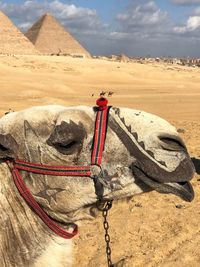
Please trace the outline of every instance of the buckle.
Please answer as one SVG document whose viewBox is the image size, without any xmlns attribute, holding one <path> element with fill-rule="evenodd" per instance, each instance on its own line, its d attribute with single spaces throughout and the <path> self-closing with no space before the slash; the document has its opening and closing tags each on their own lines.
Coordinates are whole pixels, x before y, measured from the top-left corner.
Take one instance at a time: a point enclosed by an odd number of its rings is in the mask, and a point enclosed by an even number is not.
<svg viewBox="0 0 200 267">
<path fill-rule="evenodd" d="M 106 181 L 106 177 L 105 173 L 102 168 L 101 166 L 97 165 L 92 165 L 91 168 L 91 178 L 94 180 L 98 180 L 98 182 L 99 182 L 105 187 L 109 188 L 109 189 L 111 188 L 109 183 Z"/>
</svg>

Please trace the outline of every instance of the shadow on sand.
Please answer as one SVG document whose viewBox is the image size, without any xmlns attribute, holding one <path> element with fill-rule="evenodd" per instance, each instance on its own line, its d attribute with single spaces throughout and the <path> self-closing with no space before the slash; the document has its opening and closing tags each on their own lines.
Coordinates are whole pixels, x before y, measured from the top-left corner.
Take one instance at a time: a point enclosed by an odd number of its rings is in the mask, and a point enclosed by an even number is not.
<svg viewBox="0 0 200 267">
<path fill-rule="evenodd" d="M 200 159 L 196 158 L 191 158 L 196 170 L 197 174 L 200 174 Z"/>
</svg>

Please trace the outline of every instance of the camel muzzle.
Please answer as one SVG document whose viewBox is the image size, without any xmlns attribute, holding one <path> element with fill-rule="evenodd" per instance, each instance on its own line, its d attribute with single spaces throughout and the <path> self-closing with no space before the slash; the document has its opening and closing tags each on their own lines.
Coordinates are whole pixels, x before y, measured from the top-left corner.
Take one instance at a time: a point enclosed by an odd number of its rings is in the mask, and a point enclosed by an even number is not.
<svg viewBox="0 0 200 267">
<path fill-rule="evenodd" d="M 190 202 L 194 199 L 194 192 L 191 183 L 187 181 L 179 182 L 169 182 L 163 183 L 156 180 L 154 180 L 156 179 L 147 175 L 143 170 L 139 168 L 135 165 L 132 166 L 132 171 L 135 177 L 141 180 L 145 184 L 149 186 L 151 188 L 161 193 L 171 193 L 178 196 L 184 200 Z M 189 179 L 190 181 L 191 177 L 188 177 Z"/>
</svg>

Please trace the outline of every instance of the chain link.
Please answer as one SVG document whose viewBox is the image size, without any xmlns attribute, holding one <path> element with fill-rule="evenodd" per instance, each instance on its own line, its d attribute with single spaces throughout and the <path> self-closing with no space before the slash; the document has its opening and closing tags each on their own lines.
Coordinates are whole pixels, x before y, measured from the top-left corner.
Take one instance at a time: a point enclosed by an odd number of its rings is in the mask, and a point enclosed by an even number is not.
<svg viewBox="0 0 200 267">
<path fill-rule="evenodd" d="M 112 205 L 112 199 L 111 201 L 107 201 L 105 204 L 105 206 L 101 209 L 102 211 L 102 215 L 104 219 L 103 224 L 105 232 L 106 251 L 108 267 L 114 267 L 114 265 L 112 263 L 111 255 L 110 240 L 110 236 L 108 232 L 109 228 L 109 224 L 107 220 L 108 212 L 111 209 Z"/>
</svg>

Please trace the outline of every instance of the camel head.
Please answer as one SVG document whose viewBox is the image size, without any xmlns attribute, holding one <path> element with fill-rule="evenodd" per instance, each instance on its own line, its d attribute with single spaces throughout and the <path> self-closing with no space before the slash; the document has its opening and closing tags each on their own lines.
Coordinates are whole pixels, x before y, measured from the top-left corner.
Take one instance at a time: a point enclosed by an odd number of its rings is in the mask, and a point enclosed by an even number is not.
<svg viewBox="0 0 200 267">
<path fill-rule="evenodd" d="M 194 168 L 186 148 L 174 127 L 164 120 L 154 115 L 141 111 L 125 108 L 111 108 L 109 116 L 107 133 L 102 165 L 104 176 L 103 180 L 104 188 L 103 197 L 108 200 L 128 197 L 155 189 L 157 191 L 163 193 L 172 193 L 187 201 L 191 201 L 194 195 L 193 190 L 189 182 L 192 178 L 194 173 Z M 6 158 L 20 159 L 40 164 L 57 165 L 90 165 L 95 123 L 95 112 L 93 108 L 81 106 L 75 107 L 67 107 L 53 106 L 35 107 L 22 111 L 9 114 L 0 119 L 0 157 L 2 161 Z M 89 177 L 65 177 L 36 174 L 21 171 L 23 179 L 38 202 L 51 217 L 58 221 L 66 223 L 92 217 L 91 207 L 95 205 L 97 198 L 93 180 Z"/>
</svg>

